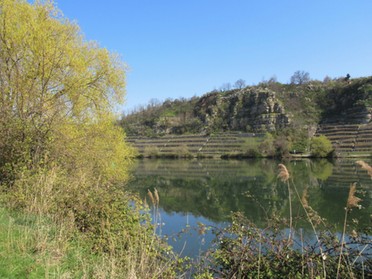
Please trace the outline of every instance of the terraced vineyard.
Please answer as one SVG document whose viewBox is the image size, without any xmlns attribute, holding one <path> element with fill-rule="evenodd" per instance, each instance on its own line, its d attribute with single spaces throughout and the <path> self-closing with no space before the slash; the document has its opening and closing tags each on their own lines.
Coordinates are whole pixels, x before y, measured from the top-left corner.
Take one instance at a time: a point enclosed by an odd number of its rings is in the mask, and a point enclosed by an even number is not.
<svg viewBox="0 0 372 279">
<path fill-rule="evenodd" d="M 343 156 L 351 156 L 355 157 L 364 156 L 371 156 L 372 152 L 372 123 L 366 124 L 332 124 L 322 125 L 316 134 L 321 134 L 327 136 L 328 139 L 330 139 L 335 149 L 336 155 Z"/>
<path fill-rule="evenodd" d="M 140 138 L 128 137 L 127 141 L 133 145 L 138 151 L 140 155 L 147 156 L 151 156 L 172 157 L 176 156 L 205 157 L 220 157 L 225 154 L 238 153 L 242 153 L 248 150 L 250 145 L 259 143 L 262 139 L 262 135 L 247 133 L 219 133 L 205 136 L 203 135 L 172 135 L 156 138 Z"/>
<path fill-rule="evenodd" d="M 225 155 L 238 154 L 242 154 L 260 143 L 263 139 L 263 135 L 250 133 L 229 132 L 227 133 L 218 133 L 210 135 L 169 135 L 155 138 L 139 137 L 128 137 L 127 141 L 135 147 L 138 151 L 139 155 L 146 157 L 205 157 L 218 158 Z M 371 156 L 372 152 L 372 123 L 366 124 L 329 124 L 321 125 L 317 132 L 317 135 L 325 135 L 331 141 L 337 156 L 342 157 L 358 157 Z"/>
</svg>

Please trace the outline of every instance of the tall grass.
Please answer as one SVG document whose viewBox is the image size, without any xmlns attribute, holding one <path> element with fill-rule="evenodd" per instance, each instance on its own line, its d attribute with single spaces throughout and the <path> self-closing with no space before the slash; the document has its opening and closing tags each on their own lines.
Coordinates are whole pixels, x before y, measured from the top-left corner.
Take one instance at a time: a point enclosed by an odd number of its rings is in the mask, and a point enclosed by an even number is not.
<svg viewBox="0 0 372 279">
<path fill-rule="evenodd" d="M 280 163 L 278 178 L 287 186 L 289 198 L 289 218 L 282 218 L 274 215 L 268 219 L 266 227 L 260 228 L 240 213 L 233 214 L 232 224 L 225 229 L 216 229 L 215 249 L 208 252 L 207 259 L 198 278 L 245 278 L 308 278 L 313 279 L 324 278 L 370 278 L 372 271 L 372 246 L 369 229 L 357 232 L 348 228 L 348 213 L 355 207 L 360 208 L 360 198 L 356 196 L 356 184 L 351 185 L 346 204 L 343 230 L 341 235 L 333 230 L 327 223 L 311 206 L 308 199 L 308 192 L 306 187 L 301 196 L 286 166 Z M 305 221 L 310 224 L 313 234 L 313 238 L 305 240 L 301 229 L 297 229 L 294 224 L 299 221 Z M 303 213 L 297 216 L 293 216 L 292 202 L 296 197 L 299 201 Z M 363 168 L 369 171 L 365 164 Z M 289 228 L 289 235 L 286 229 Z"/>
<path fill-rule="evenodd" d="M 96 180 L 85 173 L 65 173 L 60 167 L 55 166 L 48 169 L 43 168 L 32 172 L 25 170 L 14 183 L 11 188 L 4 188 L 1 196 L 3 205 L 27 220 L 33 220 L 29 226 L 14 226 L 14 222 L 8 221 L 9 233 L 0 239 L 0 245 L 8 245 L 6 250 L 11 250 L 12 243 L 18 247 L 14 251 L 22 259 L 29 259 L 30 265 L 25 265 L 14 260 L 14 269 L 4 267 L 0 269 L 5 274 L 9 274 L 8 278 L 17 277 L 13 271 L 19 269 L 25 274 L 34 274 L 36 269 L 39 274 L 37 278 L 168 278 L 176 278 L 177 258 L 172 251 L 153 231 L 153 226 L 150 221 L 150 216 L 142 211 L 143 205 L 137 197 L 129 195 L 122 186 L 111 184 L 102 180 Z M 155 191 L 155 200 L 159 201 L 159 194 Z"/>
<path fill-rule="evenodd" d="M 182 268 L 182 260 L 172 253 L 172 249 L 157 236 L 161 230 L 161 218 L 159 211 L 160 194 L 156 189 L 147 191 L 151 209 L 147 209 L 146 205 L 135 196 L 129 195 L 122 186 L 109 183 L 85 172 L 66 173 L 56 165 L 50 167 L 23 171 L 14 182 L 11 188 L 2 187 L 1 205 L 9 209 L 0 208 L 0 277 L 63 278 L 179 278 L 186 277 Z M 342 234 L 333 233 L 318 213 L 311 208 L 307 188 L 300 194 L 286 165 L 280 164 L 278 177 L 288 189 L 289 217 L 284 219 L 274 215 L 268 221 L 266 227 L 260 228 L 241 214 L 234 213 L 231 226 L 217 231 L 215 242 L 217 249 L 208 251 L 200 267 L 193 267 L 195 278 L 212 278 L 216 276 L 225 278 L 368 278 L 372 269 L 372 249 L 370 236 L 361 231 L 357 232 L 348 229 L 348 213 L 360 205 L 356 184 L 351 185 L 345 209 L 345 216 Z M 305 240 L 301 230 L 296 229 L 296 223 L 300 220 L 306 220 L 311 226 L 315 240 Z M 297 198 L 300 203 L 304 214 L 297 216 L 293 214 L 293 201 Z"/>
</svg>

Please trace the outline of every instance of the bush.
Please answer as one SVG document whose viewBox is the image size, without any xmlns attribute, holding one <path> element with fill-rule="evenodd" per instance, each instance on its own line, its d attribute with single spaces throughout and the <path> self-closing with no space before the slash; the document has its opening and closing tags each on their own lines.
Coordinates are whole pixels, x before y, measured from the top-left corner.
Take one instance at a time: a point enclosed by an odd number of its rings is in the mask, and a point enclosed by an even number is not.
<svg viewBox="0 0 372 279">
<path fill-rule="evenodd" d="M 67 246 L 76 245 L 77 240 L 82 247 L 73 247 L 87 250 L 90 259 L 81 258 L 81 265 L 87 265 L 87 269 L 94 269 L 95 265 L 99 265 L 101 270 L 96 270 L 88 278 L 98 278 L 100 274 L 105 274 L 104 278 L 130 278 L 129 273 L 136 273 L 138 278 L 145 278 L 149 274 L 165 274 L 165 278 L 173 278 L 173 272 L 176 262 L 168 246 L 155 235 L 146 209 L 138 198 L 128 193 L 122 185 L 115 185 L 103 181 L 99 181 L 83 172 L 67 172 L 61 168 L 57 166 L 49 169 L 43 168 L 31 172 L 26 170 L 21 173 L 11 189 L 3 193 L 1 197 L 5 205 L 13 210 L 26 212 L 31 215 L 49 218 L 51 226 L 55 225 L 63 228 L 58 234 L 58 239 L 64 239 L 65 243 L 60 243 L 59 246 Z M 93 255 L 102 261 L 97 263 L 90 262 Z M 68 252 L 59 250 L 60 256 L 69 257 Z M 131 205 L 135 201 L 136 207 Z"/>
<path fill-rule="evenodd" d="M 315 137 L 311 139 L 310 146 L 311 155 L 314 157 L 325 158 L 330 156 L 334 150 L 331 142 L 326 136 L 322 135 L 321 136 Z"/>
<path fill-rule="evenodd" d="M 233 213 L 232 218 L 232 224 L 222 229 L 216 229 L 215 249 L 211 250 L 203 263 L 201 278 L 212 278 L 211 273 L 220 278 L 366 278 L 372 271 L 371 255 L 372 251 L 370 234 L 371 230 L 370 226 L 357 232 L 350 221 L 348 224 L 348 214 L 355 208 L 361 208 L 361 199 L 357 196 L 356 183 L 351 184 L 345 208 L 344 222 L 342 234 L 333 231 L 323 218 L 312 208 L 309 202 L 307 188 L 300 194 L 285 165 L 279 164 L 279 179 L 288 186 L 289 218 L 280 218 L 274 216 L 267 219 L 267 223 L 262 229 L 248 219 L 241 213 Z M 310 225 L 313 234 L 310 238 L 304 237 L 302 229 L 296 229 L 295 223 L 302 227 L 306 221 Z M 301 205 L 301 209 L 296 216 L 292 215 L 291 203 L 293 198 L 297 198 Z M 368 171 L 372 168 L 363 161 L 356 162 L 364 169 Z"/>
<path fill-rule="evenodd" d="M 153 234 L 148 215 L 141 213 L 141 201 L 129 194 L 123 186 L 128 180 L 128 171 L 134 151 L 124 142 L 125 135 L 122 129 L 116 125 L 112 111 L 113 104 L 120 103 L 124 96 L 125 76 L 124 65 L 117 57 L 95 43 L 85 42 L 78 27 L 64 18 L 51 1 L 36 1 L 32 4 L 22 0 L 0 0 L 0 20 L 2 24 L 0 31 L 0 78 L 2 85 L 0 92 L 0 165 L 1 200 L 7 207 L 49 219 L 63 229 L 59 234 L 73 242 L 77 238 L 82 239 L 87 250 L 103 260 L 101 264 L 109 272 L 77 277 L 102 278 L 145 278 L 149 273 L 158 278 L 161 274 L 172 279 L 173 262 L 168 261 L 167 253 L 169 249 Z M 10 68 L 7 61 L 13 61 Z"/>
<path fill-rule="evenodd" d="M 146 146 L 144 150 L 144 156 L 147 157 L 151 158 L 153 157 L 155 158 L 160 156 L 160 151 L 158 147 L 157 146 L 149 145 L 151 146 Z"/>
<path fill-rule="evenodd" d="M 179 158 L 188 158 L 192 157 L 192 155 L 189 150 L 187 145 L 185 144 L 183 144 L 178 147 L 177 147 L 175 151 L 175 155 Z"/>
<path fill-rule="evenodd" d="M 307 138 L 297 138 L 299 139 L 295 139 L 293 143 L 291 145 L 291 152 L 296 153 L 305 153 L 308 149 L 308 143 L 309 143 Z"/>
<path fill-rule="evenodd" d="M 210 252 L 209 256 L 205 261 L 204 274 L 214 273 L 217 278 L 341 278 L 362 278 L 370 271 L 371 263 L 368 256 L 371 251 L 365 251 L 365 256 L 360 257 L 358 247 L 368 247 L 368 236 L 359 236 L 357 240 L 350 237 L 352 245 L 346 247 L 343 252 L 350 261 L 364 258 L 354 263 L 338 265 L 339 255 L 338 235 L 326 230 L 319 234 L 319 243 L 312 243 L 297 239 L 289 239 L 287 231 L 283 229 L 283 224 L 288 225 L 285 220 L 274 218 L 268 221 L 267 226 L 262 229 L 239 213 L 235 213 L 232 217 L 232 224 L 224 229 L 217 230 L 215 239 L 216 249 Z M 322 245 L 323 250 L 320 250 L 318 245 Z M 300 235 L 301 231 L 295 231 Z M 338 272 L 340 277 L 336 276 Z"/>
<path fill-rule="evenodd" d="M 262 155 L 264 156 L 271 157 L 275 156 L 274 138 L 271 133 L 266 133 L 263 141 L 259 146 L 259 150 Z"/>
</svg>

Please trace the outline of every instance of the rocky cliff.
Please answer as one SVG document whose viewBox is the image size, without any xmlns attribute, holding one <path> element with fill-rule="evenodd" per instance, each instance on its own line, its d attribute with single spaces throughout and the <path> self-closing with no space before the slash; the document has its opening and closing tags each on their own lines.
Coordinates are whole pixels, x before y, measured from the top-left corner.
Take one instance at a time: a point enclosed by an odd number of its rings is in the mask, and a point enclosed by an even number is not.
<svg viewBox="0 0 372 279">
<path fill-rule="evenodd" d="M 197 118 L 201 120 L 204 125 L 205 129 L 215 130 L 219 128 L 225 130 L 245 131 L 256 132 L 263 132 L 267 131 L 272 132 L 285 127 L 289 125 L 290 121 L 290 116 L 286 113 L 283 105 L 276 96 L 275 92 L 267 88 L 248 88 L 243 90 L 233 91 L 226 94 L 214 93 L 203 96 L 196 104 L 194 109 L 194 113 Z"/>
<path fill-rule="evenodd" d="M 257 133 L 282 131 L 286 129 L 299 130 L 306 130 L 311 137 L 319 125 L 334 123 L 344 123 L 365 124 L 371 122 L 372 106 L 372 77 L 346 80 L 342 79 L 336 79 L 324 82 L 314 81 L 299 85 L 274 82 L 262 83 L 256 86 L 252 86 L 241 89 L 236 89 L 222 92 L 218 90 L 193 99 L 169 100 L 162 103 L 152 104 L 124 117 L 121 122 L 128 135 L 141 136 L 158 136 L 170 134 L 208 134 L 214 132 L 235 131 Z"/>
</svg>

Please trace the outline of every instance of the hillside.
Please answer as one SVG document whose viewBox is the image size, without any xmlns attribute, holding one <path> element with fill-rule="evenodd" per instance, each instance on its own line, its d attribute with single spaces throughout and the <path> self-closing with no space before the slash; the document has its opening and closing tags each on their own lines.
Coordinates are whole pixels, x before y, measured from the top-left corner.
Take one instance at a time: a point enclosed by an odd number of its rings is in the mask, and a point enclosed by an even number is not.
<svg viewBox="0 0 372 279">
<path fill-rule="evenodd" d="M 200 97 L 194 97 L 190 99 L 168 100 L 162 103 L 153 103 L 122 118 L 120 123 L 124 128 L 130 140 L 143 153 L 146 145 L 168 150 L 171 154 L 174 150 L 165 147 L 169 146 L 193 153 L 205 150 L 206 146 L 211 146 L 210 140 L 218 141 L 225 146 L 214 152 L 222 155 L 232 153 L 243 153 L 255 148 L 250 145 L 252 135 L 259 135 L 254 146 L 264 141 L 263 135 L 269 133 L 277 140 L 275 149 L 281 149 L 282 154 L 294 150 L 306 152 L 308 145 L 308 140 L 315 135 L 325 134 L 330 138 L 335 149 L 340 152 L 353 152 L 357 146 L 363 153 L 372 151 L 372 146 L 369 146 L 370 136 L 365 130 L 369 131 L 372 109 L 372 77 L 354 79 L 342 78 L 322 82 L 318 81 L 311 81 L 301 84 L 283 84 L 271 81 L 258 84 L 260 85 L 225 91 L 215 91 L 207 93 Z M 338 136 L 334 137 L 329 133 L 331 126 L 338 131 Z M 354 138 L 349 136 L 350 129 L 354 130 Z M 241 134 L 238 139 L 232 140 L 237 134 Z M 350 144 L 343 148 L 348 138 Z M 358 130 L 362 136 L 358 142 Z M 220 138 L 216 135 L 224 135 L 225 138 Z M 157 138 L 158 144 L 153 140 Z M 193 134 L 194 140 L 190 139 Z"/>
</svg>

